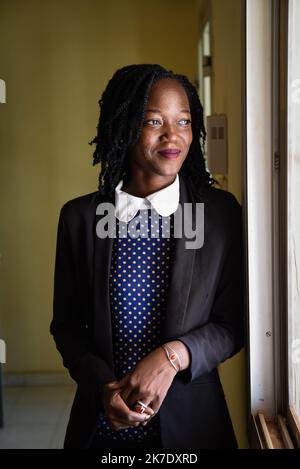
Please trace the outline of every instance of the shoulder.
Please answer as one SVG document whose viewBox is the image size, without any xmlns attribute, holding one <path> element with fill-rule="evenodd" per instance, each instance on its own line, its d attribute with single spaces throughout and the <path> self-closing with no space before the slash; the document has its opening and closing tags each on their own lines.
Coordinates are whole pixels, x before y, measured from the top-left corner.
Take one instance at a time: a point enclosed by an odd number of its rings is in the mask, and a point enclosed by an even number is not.
<svg viewBox="0 0 300 469">
<path fill-rule="evenodd" d="M 79 196 L 69 200 L 63 204 L 60 211 L 60 215 L 65 222 L 69 222 L 80 219 L 85 218 L 90 215 L 94 215 L 98 203 L 100 198 L 98 190 L 94 192 L 90 193 Z"/>
<path fill-rule="evenodd" d="M 205 188 L 204 197 L 204 203 L 206 202 L 215 207 L 215 209 L 221 211 L 225 210 L 226 214 L 228 214 L 233 211 L 234 212 L 241 211 L 241 206 L 234 194 L 230 192 L 220 189 L 212 187 Z"/>
<path fill-rule="evenodd" d="M 217 214 L 221 217 L 230 217 L 231 215 L 235 215 L 241 211 L 241 206 L 234 194 L 230 192 L 210 186 L 206 186 L 201 190 L 200 194 L 193 193 L 193 198 L 195 202 L 202 202 L 207 209 L 211 212 Z"/>
<path fill-rule="evenodd" d="M 204 211 L 205 223 L 208 223 L 212 228 L 225 236 L 230 238 L 242 232 L 242 208 L 235 195 L 230 192 L 212 187 L 208 187 L 203 194 L 202 202 L 204 203 Z"/>
<path fill-rule="evenodd" d="M 194 202 L 203 203 L 209 207 L 213 208 L 217 212 L 224 213 L 224 211 L 227 216 L 231 212 L 236 212 L 241 210 L 241 206 L 236 197 L 231 192 L 220 189 L 207 185 L 201 187 L 196 190 L 193 189 L 189 181 L 186 177 L 180 175 L 180 182 L 190 195 L 191 198 Z"/>
</svg>

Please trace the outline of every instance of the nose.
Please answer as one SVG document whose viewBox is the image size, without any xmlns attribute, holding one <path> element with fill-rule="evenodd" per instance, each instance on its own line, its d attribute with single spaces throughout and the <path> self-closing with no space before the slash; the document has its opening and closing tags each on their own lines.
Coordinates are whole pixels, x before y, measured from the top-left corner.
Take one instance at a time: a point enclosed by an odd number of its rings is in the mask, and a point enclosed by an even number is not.
<svg viewBox="0 0 300 469">
<path fill-rule="evenodd" d="M 165 123 L 161 128 L 160 140 L 176 141 L 178 137 L 177 130 L 175 126 L 167 123 Z"/>
</svg>

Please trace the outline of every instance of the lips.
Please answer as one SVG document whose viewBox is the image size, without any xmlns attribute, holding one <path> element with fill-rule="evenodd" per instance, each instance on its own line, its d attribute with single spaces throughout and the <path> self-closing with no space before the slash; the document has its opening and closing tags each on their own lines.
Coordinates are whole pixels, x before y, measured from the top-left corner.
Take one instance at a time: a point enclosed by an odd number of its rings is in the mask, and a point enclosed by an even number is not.
<svg viewBox="0 0 300 469">
<path fill-rule="evenodd" d="M 170 159 L 174 159 L 178 157 L 181 152 L 181 150 L 177 149 L 164 149 L 166 150 L 162 150 L 158 151 L 159 154 L 166 158 Z"/>
</svg>

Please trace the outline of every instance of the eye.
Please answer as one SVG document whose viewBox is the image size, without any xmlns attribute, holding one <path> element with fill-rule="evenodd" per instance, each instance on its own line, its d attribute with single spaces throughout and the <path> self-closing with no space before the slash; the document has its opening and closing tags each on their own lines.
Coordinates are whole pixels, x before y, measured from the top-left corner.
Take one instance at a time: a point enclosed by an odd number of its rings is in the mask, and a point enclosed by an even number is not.
<svg viewBox="0 0 300 469">
<path fill-rule="evenodd" d="M 191 125 L 191 120 L 189 119 L 180 119 L 179 123 L 181 124 L 179 125 L 188 126 L 190 123 Z"/>
<path fill-rule="evenodd" d="M 149 119 L 145 121 L 144 121 L 143 125 L 146 126 L 144 125 L 149 125 L 153 127 L 155 126 L 155 127 L 159 125 L 160 125 L 161 122 L 157 119 Z"/>
</svg>

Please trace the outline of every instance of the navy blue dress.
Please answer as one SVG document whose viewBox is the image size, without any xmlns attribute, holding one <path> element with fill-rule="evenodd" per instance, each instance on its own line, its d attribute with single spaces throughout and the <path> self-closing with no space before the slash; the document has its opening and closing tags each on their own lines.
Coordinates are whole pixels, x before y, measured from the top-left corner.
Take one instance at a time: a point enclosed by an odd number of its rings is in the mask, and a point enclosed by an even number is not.
<svg viewBox="0 0 300 469">
<path fill-rule="evenodd" d="M 174 216 L 165 217 L 161 216 L 153 209 L 144 209 L 138 211 L 133 220 L 128 223 L 116 219 L 116 235 L 113 245 L 111 268 L 109 281 L 114 351 L 115 374 L 118 380 L 130 372 L 140 360 L 161 344 L 161 329 L 164 318 L 175 245 L 174 240 Z M 160 441 L 159 411 L 145 426 L 131 427 L 117 431 L 112 429 L 105 415 L 100 418 L 98 422 L 97 438 L 105 443 L 109 440 L 119 441 L 122 448 L 125 442 L 140 443 Z M 143 230 L 138 235 L 138 229 Z"/>
</svg>

